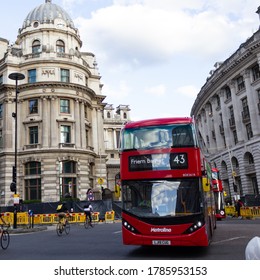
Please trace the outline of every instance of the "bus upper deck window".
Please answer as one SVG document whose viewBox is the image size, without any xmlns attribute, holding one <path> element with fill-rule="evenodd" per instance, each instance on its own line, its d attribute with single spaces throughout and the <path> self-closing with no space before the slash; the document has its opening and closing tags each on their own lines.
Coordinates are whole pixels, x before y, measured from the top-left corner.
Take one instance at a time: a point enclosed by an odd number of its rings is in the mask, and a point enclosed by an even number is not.
<svg viewBox="0 0 260 280">
<path fill-rule="evenodd" d="M 194 146 L 194 143 L 192 131 L 190 126 L 188 125 L 185 125 L 181 126 L 174 128 L 172 132 L 173 140 L 173 147 L 189 147 Z"/>
</svg>

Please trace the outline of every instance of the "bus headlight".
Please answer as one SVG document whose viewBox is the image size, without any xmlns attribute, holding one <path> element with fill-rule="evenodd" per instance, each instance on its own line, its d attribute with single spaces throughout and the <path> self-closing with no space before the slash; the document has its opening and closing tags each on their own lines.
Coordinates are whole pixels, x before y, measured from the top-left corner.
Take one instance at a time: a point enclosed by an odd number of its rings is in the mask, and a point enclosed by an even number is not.
<svg viewBox="0 0 260 280">
<path fill-rule="evenodd" d="M 185 234 L 189 234 L 194 232 L 201 228 L 204 224 L 202 221 L 198 221 L 196 222 L 187 229 L 184 233 Z"/>
<path fill-rule="evenodd" d="M 133 233 L 139 233 L 131 224 L 124 220 L 122 222 L 123 227 L 132 232 Z"/>
</svg>

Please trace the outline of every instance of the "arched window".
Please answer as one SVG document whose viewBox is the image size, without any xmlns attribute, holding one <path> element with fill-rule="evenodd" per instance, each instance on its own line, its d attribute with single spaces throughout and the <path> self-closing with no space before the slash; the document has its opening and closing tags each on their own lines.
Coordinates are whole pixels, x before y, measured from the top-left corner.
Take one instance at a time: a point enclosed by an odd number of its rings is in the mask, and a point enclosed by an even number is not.
<svg viewBox="0 0 260 280">
<path fill-rule="evenodd" d="M 39 40 L 34 40 L 32 44 L 32 53 L 39 53 L 40 52 L 41 44 Z"/>
<path fill-rule="evenodd" d="M 227 86 L 224 88 L 226 100 L 230 100 L 232 98 L 231 93 L 230 87 L 228 86 Z"/>
<path fill-rule="evenodd" d="M 56 45 L 56 52 L 61 53 L 65 53 L 65 45 L 63 41 L 61 40 L 57 40 Z"/>
<path fill-rule="evenodd" d="M 221 171 L 223 172 L 227 172 L 228 168 L 227 170 L 227 165 L 225 161 L 222 161 L 221 164 Z"/>
<path fill-rule="evenodd" d="M 250 152 L 246 152 L 244 157 L 245 159 L 246 164 L 254 164 L 254 160 L 253 156 Z"/>
<path fill-rule="evenodd" d="M 231 161 L 232 163 L 233 168 L 239 168 L 239 164 L 237 158 L 236 157 L 232 157 Z"/>
</svg>

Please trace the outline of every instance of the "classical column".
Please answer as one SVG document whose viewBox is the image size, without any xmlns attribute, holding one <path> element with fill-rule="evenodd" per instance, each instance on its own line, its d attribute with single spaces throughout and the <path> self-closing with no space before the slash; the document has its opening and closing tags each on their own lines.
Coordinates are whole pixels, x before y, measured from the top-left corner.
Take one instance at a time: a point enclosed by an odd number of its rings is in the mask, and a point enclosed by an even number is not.
<svg viewBox="0 0 260 280">
<path fill-rule="evenodd" d="M 81 102 L 80 105 L 80 132 L 81 132 L 80 134 L 82 146 L 83 149 L 85 149 L 87 145 L 86 140 L 86 134 L 85 117 L 85 106 L 84 102 Z"/>
<path fill-rule="evenodd" d="M 92 142 L 94 149 L 94 150 L 98 155 L 99 153 L 99 145 L 98 134 L 97 117 L 97 109 L 95 108 L 93 108 L 92 113 Z"/>
<path fill-rule="evenodd" d="M 51 108 L 50 113 L 51 113 L 50 122 L 50 130 L 51 138 L 50 136 L 51 141 L 50 145 L 51 147 L 55 147 L 57 148 L 60 141 L 60 133 L 58 129 L 57 128 L 57 112 L 59 112 L 58 104 L 57 99 L 57 97 L 53 96 L 51 96 L 51 100 L 50 104 Z"/>
<path fill-rule="evenodd" d="M 205 113 L 204 118 L 205 118 L 203 126 L 204 126 L 204 129 L 203 129 L 206 133 L 206 137 L 205 139 L 207 148 L 210 149 L 211 130 L 211 126 L 210 121 L 211 123 L 211 117 L 209 115 L 209 107 L 206 103 L 204 106 L 204 111 Z M 208 142 L 209 140 L 209 144 Z"/>
<path fill-rule="evenodd" d="M 111 140 L 109 137 L 108 129 L 106 128 L 104 128 L 104 138 L 108 143 L 112 141 Z M 105 149 L 107 148 L 109 147 L 105 147 Z"/>
<path fill-rule="evenodd" d="M 9 98 L 5 100 L 5 108 L 3 112 L 4 113 L 3 118 L 3 132 L 6 132 L 4 133 L 3 134 L 3 147 L 5 147 L 5 150 L 8 151 L 13 151 L 14 147 L 14 125 L 13 127 L 14 121 L 14 117 L 13 119 L 12 114 L 14 111 L 13 107 L 14 103 L 14 100 L 10 98 Z"/>
<path fill-rule="evenodd" d="M 233 109 L 235 121 L 235 129 L 237 134 L 237 138 L 238 142 L 243 142 L 244 140 L 244 126 L 242 121 L 241 108 L 241 107 L 239 103 L 239 99 L 236 94 L 235 80 L 231 80 L 228 84 L 230 88 L 231 92 L 232 99 L 232 103 Z"/>
<path fill-rule="evenodd" d="M 215 106 L 219 109 L 217 111 L 216 109 L 213 118 L 214 116 L 214 128 L 216 140 L 216 146 L 217 150 L 223 150 L 224 146 L 224 143 L 222 134 L 220 132 L 220 125 L 223 125 L 223 118 L 222 116 L 222 121 L 221 123 L 220 113 L 222 113 L 220 109 L 222 109 L 221 106 Z M 220 91 L 218 94 L 219 99 L 220 101 Z M 216 102 L 217 102 L 216 98 L 215 101 Z"/>
<path fill-rule="evenodd" d="M 99 109 L 97 111 L 97 125 L 98 133 L 97 131 L 98 136 L 98 140 L 99 152 L 104 153 L 104 131 L 103 124 L 102 111 L 103 110 Z"/>
<path fill-rule="evenodd" d="M 42 106 L 42 144 L 43 148 L 47 148 L 49 144 L 48 142 L 49 130 L 50 118 L 50 114 L 48 112 L 48 101 L 45 95 L 41 98 Z"/>
<path fill-rule="evenodd" d="M 97 126 L 98 147 L 99 161 L 99 168 L 98 173 L 99 171 L 99 176 L 105 180 L 106 178 L 106 169 L 105 158 L 103 158 L 104 153 L 105 155 L 104 142 L 104 131 L 102 113 L 103 113 L 100 107 L 97 110 L 97 116 L 96 120 Z M 104 181 L 103 187 L 105 187 L 106 183 Z"/>
<path fill-rule="evenodd" d="M 209 133 L 210 145 L 210 149 L 212 152 L 216 150 L 216 136 L 215 121 L 216 116 L 215 115 L 215 110 L 213 110 L 215 99 L 215 97 L 210 97 L 209 100 L 210 103 L 208 103 L 208 119 Z M 215 135 L 212 134 L 214 134 L 215 132 Z"/>
<path fill-rule="evenodd" d="M 117 149 L 118 148 L 117 145 L 117 136 L 116 131 L 118 130 L 114 129 L 113 130 L 113 149 Z"/>
<path fill-rule="evenodd" d="M 229 118 L 228 105 L 225 104 L 225 91 L 223 90 L 221 90 L 219 94 L 222 116 L 223 123 L 224 133 L 225 138 L 227 147 L 230 147 L 232 143 L 231 132 L 229 124 Z"/>
<path fill-rule="evenodd" d="M 80 148 L 81 146 L 81 137 L 80 124 L 81 118 L 80 120 L 80 115 L 79 100 L 77 99 L 76 98 L 74 104 L 75 104 L 74 108 L 75 124 L 75 144 L 76 148 Z"/>
<path fill-rule="evenodd" d="M 203 106 L 200 110 L 200 113 L 199 113 L 201 117 L 200 119 L 200 123 L 198 125 L 199 130 L 201 134 L 202 139 L 203 139 L 206 146 L 207 148 L 207 141 L 206 136 L 207 134 L 205 124 L 205 120 L 204 120 L 206 112 Z M 199 127 L 200 125 L 201 127 L 201 128 Z"/>
<path fill-rule="evenodd" d="M 23 123 L 27 116 L 28 112 L 27 102 L 21 99 L 20 98 L 18 102 L 19 110 L 19 115 L 18 119 L 19 121 L 17 130 L 18 134 L 18 150 L 21 150 L 24 146 L 25 145 L 30 143 L 28 141 L 29 137 L 28 126 L 26 125 L 25 127 Z"/>
</svg>

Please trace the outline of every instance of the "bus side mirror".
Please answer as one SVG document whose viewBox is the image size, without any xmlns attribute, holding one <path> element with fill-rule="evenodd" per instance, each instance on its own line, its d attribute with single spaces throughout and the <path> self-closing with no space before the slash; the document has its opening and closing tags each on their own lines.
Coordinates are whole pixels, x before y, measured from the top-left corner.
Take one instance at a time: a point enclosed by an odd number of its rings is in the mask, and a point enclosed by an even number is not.
<svg viewBox="0 0 260 280">
<path fill-rule="evenodd" d="M 209 192 L 210 190 L 210 182 L 208 178 L 203 177 L 202 179 L 202 183 L 203 191 L 205 192 Z"/>
</svg>

